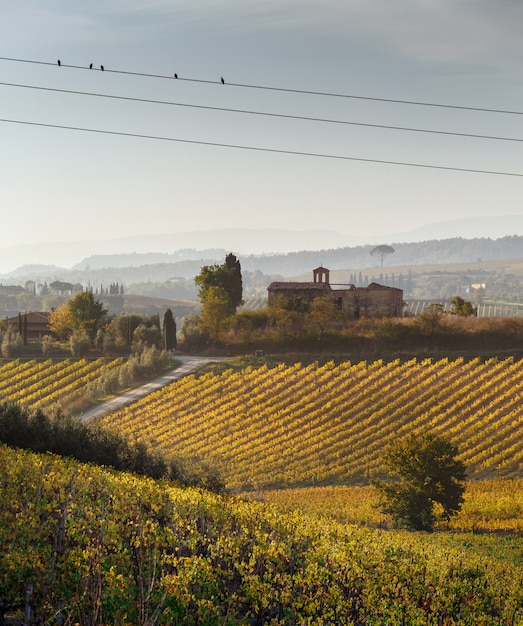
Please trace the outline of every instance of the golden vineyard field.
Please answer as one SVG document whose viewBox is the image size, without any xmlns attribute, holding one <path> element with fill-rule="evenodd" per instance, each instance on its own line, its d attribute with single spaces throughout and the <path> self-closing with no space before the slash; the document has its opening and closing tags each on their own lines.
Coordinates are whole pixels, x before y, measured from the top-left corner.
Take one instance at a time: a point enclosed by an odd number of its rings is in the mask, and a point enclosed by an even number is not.
<svg viewBox="0 0 523 626">
<path fill-rule="evenodd" d="M 69 405 L 76 395 L 80 392 L 84 392 L 87 386 L 108 371 L 123 364 L 122 358 L 108 360 L 103 358 L 93 360 L 66 360 L 54 361 L 50 359 L 42 361 L 33 360 L 25 361 L 15 360 L 6 362 L 0 365 L 0 398 L 15 402 L 25 407 L 40 408 L 47 411 L 51 411 Z"/>
<path fill-rule="evenodd" d="M 206 626 L 269 625 L 277 626 L 354 624 L 435 626 L 442 625 L 522 626 L 523 622 L 523 579 L 520 537 L 455 533 L 412 533 L 364 528 L 301 512 L 286 512 L 273 506 L 210 493 L 199 489 L 184 489 L 50 455 L 36 454 L 0 446 L 0 586 L 4 624 L 89 624 L 93 626 L 162 625 Z"/>
<path fill-rule="evenodd" d="M 430 430 L 447 435 L 457 444 L 473 478 L 520 477 L 523 361 L 442 360 L 432 360 L 241 368 L 234 360 L 212 373 L 188 376 L 105 418 L 103 422 L 179 456 L 197 456 L 218 468 L 231 488 L 250 490 L 242 495 L 218 494 L 118 472 L 49 454 L 36 454 L 0 445 L 0 621 L 7 623 L 42 623 L 231 625 L 236 624 L 424 624 L 523 625 L 522 523 L 523 478 L 468 481 L 462 511 L 433 534 L 391 530 L 390 519 L 374 508 L 376 493 L 372 487 L 342 486 L 336 483 L 362 483 L 378 470 L 382 448 L 393 436 Z M 1 364 L 0 389 L 2 396 L 32 407 L 82 394 L 95 369 L 90 362 Z M 99 375 L 119 362 L 95 361 Z M 295 486 L 294 489 L 253 491 L 253 486 Z"/>
<path fill-rule="evenodd" d="M 445 358 L 434 362 L 430 359 L 388 362 L 335 363 L 251 368 L 189 376 L 104 418 L 104 422 L 127 434 L 159 447 L 167 454 L 198 459 L 216 467 L 230 489 L 244 490 L 268 487 L 328 484 L 360 484 L 379 471 L 380 453 L 393 437 L 429 431 L 447 436 L 458 446 L 470 478 L 518 477 L 523 467 L 523 440 L 521 433 L 523 418 L 523 361 L 511 359 L 483 361 Z"/>
<path fill-rule="evenodd" d="M 267 490 L 247 492 L 241 495 L 247 498 L 275 504 L 282 510 L 296 510 L 309 514 L 332 518 L 342 523 L 375 528 L 391 529 L 393 525 L 390 516 L 382 512 L 379 506 L 379 494 L 377 489 L 370 486 L 330 486 Z M 464 495 L 464 502 L 461 511 L 449 520 L 439 520 L 436 525 L 437 530 L 451 530 L 476 534 L 494 534 L 500 537 L 513 536 L 519 545 L 523 533 L 523 479 L 500 478 L 491 480 L 468 481 Z M 523 560 L 523 555 L 519 551 L 519 558 Z"/>
</svg>

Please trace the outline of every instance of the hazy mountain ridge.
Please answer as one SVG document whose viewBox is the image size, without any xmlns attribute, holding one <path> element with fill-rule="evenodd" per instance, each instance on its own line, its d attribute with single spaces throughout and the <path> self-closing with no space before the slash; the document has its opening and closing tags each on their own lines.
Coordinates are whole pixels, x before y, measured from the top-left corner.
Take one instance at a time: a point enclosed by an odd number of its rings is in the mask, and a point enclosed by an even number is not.
<svg viewBox="0 0 523 626">
<path fill-rule="evenodd" d="M 183 249 L 170 253 L 164 252 L 130 253 L 95 255 L 88 257 L 72 267 L 70 271 L 84 271 L 87 267 L 91 270 L 110 268 L 122 268 L 139 267 L 145 265 L 152 265 L 182 263 L 186 261 L 201 261 L 207 259 L 221 259 L 226 255 L 227 251 L 222 248 L 199 250 L 193 248 L 189 249 Z"/>
<path fill-rule="evenodd" d="M 222 230 L 207 230 L 178 233 L 133 236 L 107 240 L 39 243 L 0 248 L 0 276 L 15 273 L 20 266 L 38 263 L 63 267 L 84 267 L 90 258 L 140 254 L 166 255 L 175 254 L 180 250 L 204 251 L 217 249 L 231 251 L 237 254 L 262 254 L 285 253 L 291 251 L 353 245 L 364 242 L 361 238 L 342 235 L 333 231 L 316 230 L 312 231 L 302 231 L 271 229 L 226 229 Z"/>
<path fill-rule="evenodd" d="M 29 265 L 39 264 L 46 265 L 46 271 L 51 271 L 49 265 L 58 272 L 65 268 L 76 269 L 114 267 L 119 263 L 126 267 L 201 258 L 223 258 L 224 252 L 233 252 L 241 257 L 262 257 L 295 253 L 374 246 L 381 244 L 410 243 L 459 238 L 470 239 L 494 239 L 523 234 L 523 215 L 501 215 L 436 222 L 407 231 L 384 235 L 343 234 L 333 230 L 323 229 L 302 231 L 298 230 L 268 228 L 252 229 L 219 229 L 174 233 L 148 234 L 93 241 L 76 241 L 37 243 L 0 248 L 0 278 L 8 276 L 26 276 Z"/>
<path fill-rule="evenodd" d="M 12 274 L 0 277 L 4 283 L 9 281 L 21 284 L 26 280 L 33 280 L 38 283 L 60 280 L 91 286 L 95 288 L 117 282 L 126 286 L 139 283 L 175 281 L 179 279 L 190 280 L 199 273 L 201 266 L 224 261 L 225 250 L 203 251 L 190 250 L 186 253 L 193 258 L 170 262 L 150 263 L 145 262 L 159 257 L 148 254 L 131 254 L 133 266 L 123 266 L 129 259 L 129 254 L 87 258 L 73 269 L 28 266 L 24 273 L 23 268 Z M 411 243 L 393 243 L 394 253 L 384 258 L 384 267 L 393 271 L 394 266 L 402 266 L 430 264 L 475 263 L 483 261 L 519 258 L 523 257 L 523 236 L 515 235 L 494 240 L 485 238 L 467 239 L 458 238 Z M 244 272 L 260 272 L 265 275 L 278 275 L 289 277 L 310 273 L 315 266 L 323 265 L 332 270 L 352 269 L 356 270 L 380 266 L 379 258 L 370 254 L 374 245 L 359 246 L 268 255 L 238 255 Z M 179 256 L 180 251 L 166 258 Z M 214 251 L 214 256 L 203 255 Z M 138 264 L 143 258 L 144 264 Z"/>
<path fill-rule="evenodd" d="M 416 228 L 411 231 L 397 234 L 391 237 L 394 241 L 412 242 L 439 239 L 451 239 L 456 237 L 473 239 L 480 238 L 486 238 L 499 239 L 509 236 L 523 234 L 523 215 L 501 215 L 499 216 L 482 216 L 437 222 Z"/>
</svg>

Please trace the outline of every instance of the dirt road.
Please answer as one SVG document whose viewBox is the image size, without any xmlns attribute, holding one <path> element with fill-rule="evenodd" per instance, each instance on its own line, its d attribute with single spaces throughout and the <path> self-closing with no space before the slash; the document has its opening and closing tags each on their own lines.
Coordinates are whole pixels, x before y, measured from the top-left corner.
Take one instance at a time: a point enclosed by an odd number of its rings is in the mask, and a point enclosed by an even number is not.
<svg viewBox="0 0 523 626">
<path fill-rule="evenodd" d="M 142 397 L 191 373 L 203 365 L 212 362 L 220 361 L 225 359 L 219 357 L 177 356 L 176 358 L 182 362 L 180 366 L 141 386 L 128 391 L 98 406 L 94 407 L 83 414 L 79 416 L 82 421 L 86 421 L 93 418 L 116 410 Z"/>
</svg>

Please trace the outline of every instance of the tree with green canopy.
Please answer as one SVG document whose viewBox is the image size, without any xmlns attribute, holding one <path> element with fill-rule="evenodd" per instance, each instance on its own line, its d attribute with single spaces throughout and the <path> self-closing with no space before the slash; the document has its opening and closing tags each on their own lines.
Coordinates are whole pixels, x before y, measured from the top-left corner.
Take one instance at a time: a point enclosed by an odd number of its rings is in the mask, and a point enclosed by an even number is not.
<svg viewBox="0 0 523 626">
<path fill-rule="evenodd" d="M 226 294 L 229 302 L 228 306 L 229 314 L 234 314 L 237 308 L 243 304 L 243 288 L 240 261 L 231 253 L 226 256 L 224 263 L 220 265 L 216 264 L 203 266 L 200 272 L 195 278 L 196 285 L 199 286 L 199 298 L 204 305 L 208 290 L 212 287 L 220 287 Z"/>
<path fill-rule="evenodd" d="M 426 434 L 420 437 L 412 434 L 392 442 L 385 450 L 382 458 L 384 467 L 390 478 L 386 481 L 376 479 L 373 483 L 381 493 L 382 498 L 380 506 L 383 512 L 392 515 L 395 525 L 410 530 L 421 530 L 432 531 L 437 518 L 447 520 L 461 509 L 465 487 L 465 465 L 456 457 L 459 450 L 446 439 L 432 434 Z"/>
<path fill-rule="evenodd" d="M 93 341 L 97 331 L 101 326 L 106 316 L 107 312 L 102 303 L 95 299 L 92 291 L 78 292 L 66 303 L 51 311 L 49 319 L 49 326 L 52 332 L 56 334 L 60 339 L 65 339 L 71 335 L 74 331 L 85 331 Z"/>
<path fill-rule="evenodd" d="M 231 313 L 230 306 L 230 299 L 225 289 L 217 286 L 211 286 L 205 293 L 203 301 L 203 307 L 199 319 L 199 325 L 200 331 L 207 333 L 212 340 L 218 341 L 226 320 L 230 317 Z"/>
<path fill-rule="evenodd" d="M 464 316 L 470 316 L 475 315 L 475 310 L 471 302 L 465 300 L 459 296 L 455 296 L 451 302 L 451 314 L 455 315 Z"/>
<path fill-rule="evenodd" d="M 85 331 L 93 340 L 97 330 L 101 325 L 107 313 L 102 303 L 95 299 L 92 291 L 88 290 L 75 294 L 69 301 L 67 305 L 71 313 L 75 329 Z"/>
</svg>

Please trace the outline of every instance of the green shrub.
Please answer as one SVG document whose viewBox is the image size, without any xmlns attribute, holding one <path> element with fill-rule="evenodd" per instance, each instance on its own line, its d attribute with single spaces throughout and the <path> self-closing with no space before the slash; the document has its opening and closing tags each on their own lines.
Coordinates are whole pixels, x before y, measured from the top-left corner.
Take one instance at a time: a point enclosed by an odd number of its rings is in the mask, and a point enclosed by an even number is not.
<svg viewBox="0 0 523 626">
<path fill-rule="evenodd" d="M 223 483 L 212 469 L 202 466 L 189 468 L 174 459 L 166 461 L 160 453 L 149 449 L 142 441 L 131 442 L 119 433 L 105 428 L 99 422 L 85 423 L 74 417 L 59 412 L 51 418 L 39 409 L 26 409 L 15 403 L 5 402 L 0 404 L 0 441 L 10 446 L 27 449 L 37 452 L 49 452 L 98 465 L 108 466 L 121 471 L 125 471 L 147 476 L 156 479 L 166 478 L 182 484 L 203 486 L 210 490 L 223 491 Z"/>
</svg>

